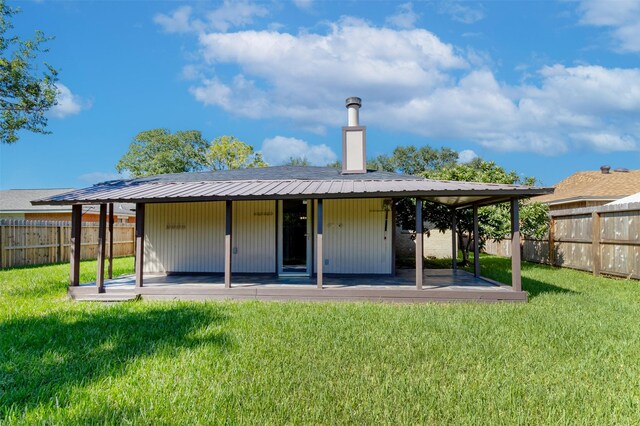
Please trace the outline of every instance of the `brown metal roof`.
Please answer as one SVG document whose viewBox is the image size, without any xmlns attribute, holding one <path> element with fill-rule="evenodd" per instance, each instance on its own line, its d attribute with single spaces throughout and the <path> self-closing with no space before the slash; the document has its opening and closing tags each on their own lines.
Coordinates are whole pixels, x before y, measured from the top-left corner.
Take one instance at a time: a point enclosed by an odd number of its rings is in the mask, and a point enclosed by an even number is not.
<svg viewBox="0 0 640 426">
<path fill-rule="evenodd" d="M 148 203 L 229 200 L 332 198 L 402 197 L 418 197 L 453 206 L 462 206 L 474 203 L 488 204 L 503 201 L 511 197 L 525 197 L 550 193 L 553 189 L 513 185 L 430 180 L 418 177 L 387 173 L 366 173 L 357 178 L 352 175 L 328 174 L 319 176 L 318 168 L 311 168 L 310 179 L 305 179 L 301 170 L 296 170 L 294 179 L 241 179 L 251 176 L 251 173 L 236 174 L 232 180 L 218 180 L 219 174 L 198 175 L 207 180 L 193 180 L 194 174 L 189 173 L 147 178 L 106 182 L 86 188 L 44 198 L 32 203 L 38 205 L 100 204 L 110 202 Z M 265 169 L 256 169 L 260 177 L 270 177 Z M 282 168 L 275 173 L 282 174 Z"/>
<path fill-rule="evenodd" d="M 640 190 L 640 170 L 630 170 L 625 172 L 613 171 L 609 173 L 603 173 L 600 171 L 582 171 L 574 174 L 556 184 L 554 193 L 534 198 L 535 201 L 551 204 L 584 200 L 613 200 L 633 194 Z"/>
</svg>

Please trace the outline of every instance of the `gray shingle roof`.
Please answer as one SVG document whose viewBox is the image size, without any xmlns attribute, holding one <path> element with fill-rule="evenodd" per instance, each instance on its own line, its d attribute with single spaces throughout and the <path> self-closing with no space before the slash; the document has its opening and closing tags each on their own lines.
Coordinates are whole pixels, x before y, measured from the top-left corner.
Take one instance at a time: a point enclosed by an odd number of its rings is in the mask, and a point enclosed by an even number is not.
<svg viewBox="0 0 640 426">
<path fill-rule="evenodd" d="M 384 171 L 370 170 L 365 174 L 342 174 L 340 169 L 329 167 L 301 166 L 271 166 L 268 167 L 196 172 L 158 175 L 130 180 L 132 182 L 196 182 L 249 180 L 253 181 L 296 180 L 313 180 L 317 181 L 330 180 L 381 180 L 388 179 L 421 180 L 421 177 Z"/>
<path fill-rule="evenodd" d="M 34 204 L 93 204 L 111 202 L 161 202 L 272 199 L 396 197 L 419 197 L 454 206 L 460 206 L 475 202 L 497 202 L 513 196 L 524 197 L 549 193 L 552 189 L 513 185 L 444 181 L 429 180 L 420 177 L 379 171 L 370 171 L 365 174 L 352 174 L 344 175 L 334 168 L 314 167 L 280 166 L 276 167 L 162 175 L 136 179 L 111 181 L 95 185 L 91 187 L 37 200 Z"/>
<path fill-rule="evenodd" d="M 76 189 L 70 188 L 57 188 L 55 189 L 20 189 L 0 190 L 0 213 L 5 213 L 30 212 L 28 213 L 46 212 L 50 213 L 55 212 L 71 212 L 71 207 L 66 205 L 59 205 L 55 206 L 47 205 L 32 205 L 31 200 L 48 198 L 74 191 Z M 132 204 L 115 204 L 113 212 L 117 215 L 134 215 Z M 98 206 L 90 206 L 89 210 L 99 211 Z"/>
</svg>

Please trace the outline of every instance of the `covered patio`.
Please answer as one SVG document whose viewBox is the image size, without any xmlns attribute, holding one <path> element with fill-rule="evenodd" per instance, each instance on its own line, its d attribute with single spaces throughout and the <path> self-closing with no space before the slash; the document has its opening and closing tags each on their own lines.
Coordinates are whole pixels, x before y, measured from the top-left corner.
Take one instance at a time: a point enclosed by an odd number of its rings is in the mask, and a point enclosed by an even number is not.
<svg viewBox="0 0 640 426">
<path fill-rule="evenodd" d="M 318 290 L 314 277 L 281 277 L 265 274 L 235 274 L 233 287 L 225 289 L 224 274 L 178 274 L 145 276 L 144 287 L 136 287 L 135 275 L 106 280 L 104 284 L 105 292 L 97 293 L 95 283 L 69 287 L 68 294 L 72 299 L 84 301 L 114 301 L 131 300 L 138 296 L 153 300 L 261 300 L 346 301 L 430 302 L 435 301 L 465 301 L 472 300 L 486 302 L 509 301 L 527 301 L 527 293 L 472 274 L 462 270 L 440 269 L 424 269 L 422 289 L 415 288 L 415 269 L 399 269 L 395 276 L 360 275 L 356 276 L 325 276 L 323 288 Z"/>
<path fill-rule="evenodd" d="M 376 300 L 402 301 L 460 300 L 527 301 L 521 286 L 520 263 L 519 199 L 548 192 L 552 189 L 512 185 L 428 180 L 420 177 L 370 170 L 362 174 L 344 174 L 332 168 L 283 166 L 266 168 L 177 174 L 110 182 L 37 201 L 33 204 L 72 204 L 70 297 L 84 300 L 92 293 L 95 300 L 139 295 L 146 299 Z M 474 234 L 478 231 L 478 210 L 481 206 L 508 202 L 511 210 L 512 278 L 510 288 L 480 277 L 479 247 L 475 244 L 473 274 L 457 269 L 456 216 L 461 209 L 472 209 Z M 110 246 L 106 231 L 113 224 L 113 203 L 136 203 L 136 263 L 134 276 L 112 280 Z M 451 216 L 452 239 L 451 244 L 452 263 L 450 270 L 425 270 L 423 252 L 423 204 L 425 200 L 447 206 Z M 79 273 L 82 205 L 100 205 L 98 264 L 95 283 L 80 286 Z M 298 213 L 307 224 L 297 230 L 307 241 L 306 255 L 301 257 L 303 276 L 288 276 L 283 261 L 283 204 L 292 201 L 306 207 Z M 415 270 L 395 269 L 395 205 L 400 198 L 413 198 L 415 202 Z M 159 246 L 165 247 L 178 261 L 159 259 Z M 253 258 L 240 257 L 249 252 Z"/>
</svg>

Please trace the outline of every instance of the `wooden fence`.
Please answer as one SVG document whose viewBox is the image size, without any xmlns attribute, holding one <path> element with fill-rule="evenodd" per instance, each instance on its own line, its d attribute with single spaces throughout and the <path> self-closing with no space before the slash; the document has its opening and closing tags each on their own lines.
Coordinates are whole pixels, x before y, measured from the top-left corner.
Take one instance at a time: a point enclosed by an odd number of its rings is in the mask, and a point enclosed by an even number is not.
<svg viewBox="0 0 640 426">
<path fill-rule="evenodd" d="M 0 224 L 0 268 L 6 268 L 23 265 L 36 265 L 69 261 L 69 252 L 71 233 L 71 221 L 36 221 L 1 219 Z M 113 234 L 113 257 L 134 255 L 135 228 L 134 224 L 126 224 L 114 223 Z M 98 222 L 83 222 L 82 226 L 81 259 L 93 259 L 97 258 L 98 238 Z M 107 228 L 107 242 L 109 237 L 109 233 Z"/>
<path fill-rule="evenodd" d="M 550 212 L 550 233 L 544 240 L 524 239 L 521 244 L 523 260 L 589 271 L 597 275 L 602 273 L 612 275 L 640 279 L 640 203 L 623 204 L 555 211 Z M 504 256 L 510 256 L 509 240 L 488 241 L 485 247 L 485 252 Z M 549 247 L 553 248 L 550 252 Z"/>
</svg>

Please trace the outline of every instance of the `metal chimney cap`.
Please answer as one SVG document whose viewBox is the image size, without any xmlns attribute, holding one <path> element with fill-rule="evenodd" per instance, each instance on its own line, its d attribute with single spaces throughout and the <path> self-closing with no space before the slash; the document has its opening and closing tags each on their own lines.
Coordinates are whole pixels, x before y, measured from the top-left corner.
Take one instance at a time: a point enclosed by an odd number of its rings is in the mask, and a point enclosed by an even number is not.
<svg viewBox="0 0 640 426">
<path fill-rule="evenodd" d="M 361 98 L 357 97 L 350 97 L 346 99 L 346 106 L 347 108 L 353 105 L 358 106 L 356 107 L 361 107 L 362 102 Z"/>
</svg>

